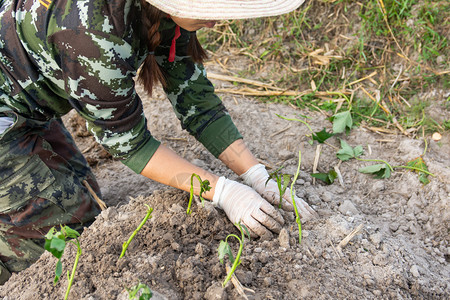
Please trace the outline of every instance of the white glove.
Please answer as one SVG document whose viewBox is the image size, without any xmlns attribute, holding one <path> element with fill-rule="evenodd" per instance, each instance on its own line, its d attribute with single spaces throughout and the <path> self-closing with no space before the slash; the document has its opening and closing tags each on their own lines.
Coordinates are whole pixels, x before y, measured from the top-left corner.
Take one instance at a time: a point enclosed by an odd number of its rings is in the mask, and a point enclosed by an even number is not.
<svg viewBox="0 0 450 300">
<path fill-rule="evenodd" d="M 245 225 L 250 232 L 251 236 L 259 236 L 264 239 L 268 239 L 272 237 L 271 231 L 279 233 L 284 223 L 284 219 L 276 209 L 251 188 L 247 186 L 231 180 L 229 180 L 224 177 L 220 177 L 216 185 L 213 200 L 213 204 L 223 209 L 230 221 L 234 224 L 240 223 Z"/>
<path fill-rule="evenodd" d="M 278 185 L 275 181 L 271 179 L 268 182 L 269 175 L 263 164 L 257 164 L 249 169 L 243 174 L 240 177 L 244 180 L 245 184 L 249 185 L 268 201 L 274 205 L 279 205 L 280 201 Z M 294 195 L 296 206 L 303 222 L 316 217 L 317 213 L 302 199 Z M 282 209 L 289 211 L 294 211 L 291 196 L 290 189 L 287 187 L 282 199 Z"/>
</svg>

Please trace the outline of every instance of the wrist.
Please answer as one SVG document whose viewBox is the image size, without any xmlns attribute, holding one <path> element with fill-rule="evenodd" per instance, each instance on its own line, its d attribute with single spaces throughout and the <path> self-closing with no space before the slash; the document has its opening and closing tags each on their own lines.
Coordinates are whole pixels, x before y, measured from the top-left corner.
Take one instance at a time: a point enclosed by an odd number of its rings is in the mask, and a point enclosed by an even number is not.
<svg viewBox="0 0 450 300">
<path fill-rule="evenodd" d="M 226 178 L 222 176 L 221 178 L 220 176 L 215 185 L 214 191 L 214 195 L 212 199 L 212 201 L 213 205 L 218 207 L 222 209 L 221 204 L 222 192 L 223 192 L 226 179 Z"/>
<path fill-rule="evenodd" d="M 251 186 L 256 182 L 261 180 L 266 180 L 269 176 L 269 175 L 264 165 L 258 163 L 258 164 L 255 165 L 251 167 L 244 173 L 240 175 L 240 176 L 246 184 Z"/>
</svg>

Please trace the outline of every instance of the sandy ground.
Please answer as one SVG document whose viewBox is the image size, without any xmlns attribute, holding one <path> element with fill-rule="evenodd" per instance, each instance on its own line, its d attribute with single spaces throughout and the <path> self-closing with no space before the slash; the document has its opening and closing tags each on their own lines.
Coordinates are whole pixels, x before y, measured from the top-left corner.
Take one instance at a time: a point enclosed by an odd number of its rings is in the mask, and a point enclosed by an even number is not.
<svg viewBox="0 0 450 300">
<path fill-rule="evenodd" d="M 219 263 L 217 251 L 220 242 L 229 234 L 238 232 L 222 212 L 207 203 L 205 207 L 195 203 L 192 215 L 186 215 L 188 194 L 156 183 L 132 172 L 119 162 L 110 160 L 101 149 L 92 144 L 92 137 L 76 137 L 80 147 L 93 164 L 108 207 L 80 237 L 83 251 L 70 299 L 128 299 L 126 288 L 142 282 L 158 293 L 156 299 L 283 299 L 450 299 L 449 241 L 450 159 L 450 136 L 445 134 L 440 144 L 428 139 L 428 148 L 424 158 L 430 172 L 436 175 L 427 186 L 422 185 L 415 173 L 397 168 L 390 179 L 379 180 L 356 170 L 371 163 L 352 160 L 340 163 L 336 156 L 340 137 L 353 146 L 362 145 L 365 151 L 364 158 L 384 159 L 394 165 L 403 165 L 422 154 L 425 146 L 424 141 L 401 136 L 378 134 L 362 128 L 355 128 L 349 134 L 331 138 L 320 150 L 317 170 L 325 172 L 336 166 L 342 175 L 342 182 L 336 181 L 330 186 L 311 178 L 318 143 L 310 145 L 307 128 L 300 123 L 279 119 L 276 114 L 288 117 L 308 116 L 313 131 L 332 127 L 327 118 L 319 113 L 296 110 L 280 104 L 267 104 L 243 97 L 223 95 L 224 101 L 250 149 L 270 171 L 284 164 L 284 173 L 295 174 L 299 149 L 302 153 L 301 172 L 295 186 L 298 195 L 304 198 L 319 214 L 319 218 L 303 225 L 303 241 L 298 245 L 298 230 L 293 213 L 282 212 L 286 222 L 281 234 L 270 240 L 246 240 L 241 262 L 236 274 L 242 285 L 251 290 L 242 296 L 231 283 L 224 288 L 220 285 L 226 276 L 225 266 Z M 190 161 L 215 173 L 239 180 L 236 176 L 181 129 L 169 104 L 159 90 L 152 100 L 145 98 L 145 112 L 150 121 L 150 128 L 155 137 Z M 67 286 L 67 279 L 63 276 L 60 283 L 53 285 L 53 271 L 57 260 L 45 252 L 38 262 L 25 271 L 14 275 L 0 290 L 2 299 L 62 299 Z M 152 217 L 133 240 L 125 258 L 118 260 L 122 246 L 147 212 L 144 203 L 154 208 Z M 68 247 L 62 261 L 65 269 L 71 269 L 76 247 Z M 358 226 L 360 230 L 343 248 L 338 244 Z M 64 119 L 75 132 L 73 114 Z M 238 244 L 231 238 L 232 251 L 237 251 Z"/>
</svg>

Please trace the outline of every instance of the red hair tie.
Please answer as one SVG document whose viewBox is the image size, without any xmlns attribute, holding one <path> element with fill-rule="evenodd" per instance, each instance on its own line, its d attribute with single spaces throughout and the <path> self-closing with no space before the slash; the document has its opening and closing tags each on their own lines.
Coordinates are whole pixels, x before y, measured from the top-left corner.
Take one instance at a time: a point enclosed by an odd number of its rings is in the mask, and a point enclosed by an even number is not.
<svg viewBox="0 0 450 300">
<path fill-rule="evenodd" d="M 172 40 L 168 61 L 170 62 L 174 62 L 175 58 L 176 50 L 176 40 L 181 36 L 180 27 L 179 25 L 176 25 L 175 31 L 175 35 L 173 39 Z"/>
</svg>

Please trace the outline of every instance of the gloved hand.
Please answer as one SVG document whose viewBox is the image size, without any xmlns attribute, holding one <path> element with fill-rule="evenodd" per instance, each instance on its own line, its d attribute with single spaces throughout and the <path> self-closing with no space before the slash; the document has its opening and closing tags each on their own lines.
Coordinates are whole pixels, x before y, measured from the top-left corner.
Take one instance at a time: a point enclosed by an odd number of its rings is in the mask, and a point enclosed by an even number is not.
<svg viewBox="0 0 450 300">
<path fill-rule="evenodd" d="M 277 183 L 271 179 L 267 182 L 269 175 L 263 164 L 257 164 L 240 176 L 246 184 L 250 186 L 269 202 L 278 206 L 280 201 L 279 196 L 279 191 Z M 302 199 L 294 195 L 296 205 L 302 221 L 306 221 L 313 218 L 317 217 L 317 213 Z M 289 211 L 294 211 L 293 202 L 292 202 L 290 189 L 287 187 L 282 199 L 282 209 Z"/>
<path fill-rule="evenodd" d="M 220 177 L 216 185 L 213 200 L 213 204 L 223 209 L 230 221 L 235 224 L 240 222 L 246 226 L 252 237 L 259 236 L 264 239 L 272 237 L 272 232 L 279 233 L 284 223 L 284 219 L 276 209 L 251 188 L 247 186 L 231 180 L 229 180 L 224 177 Z"/>
</svg>

